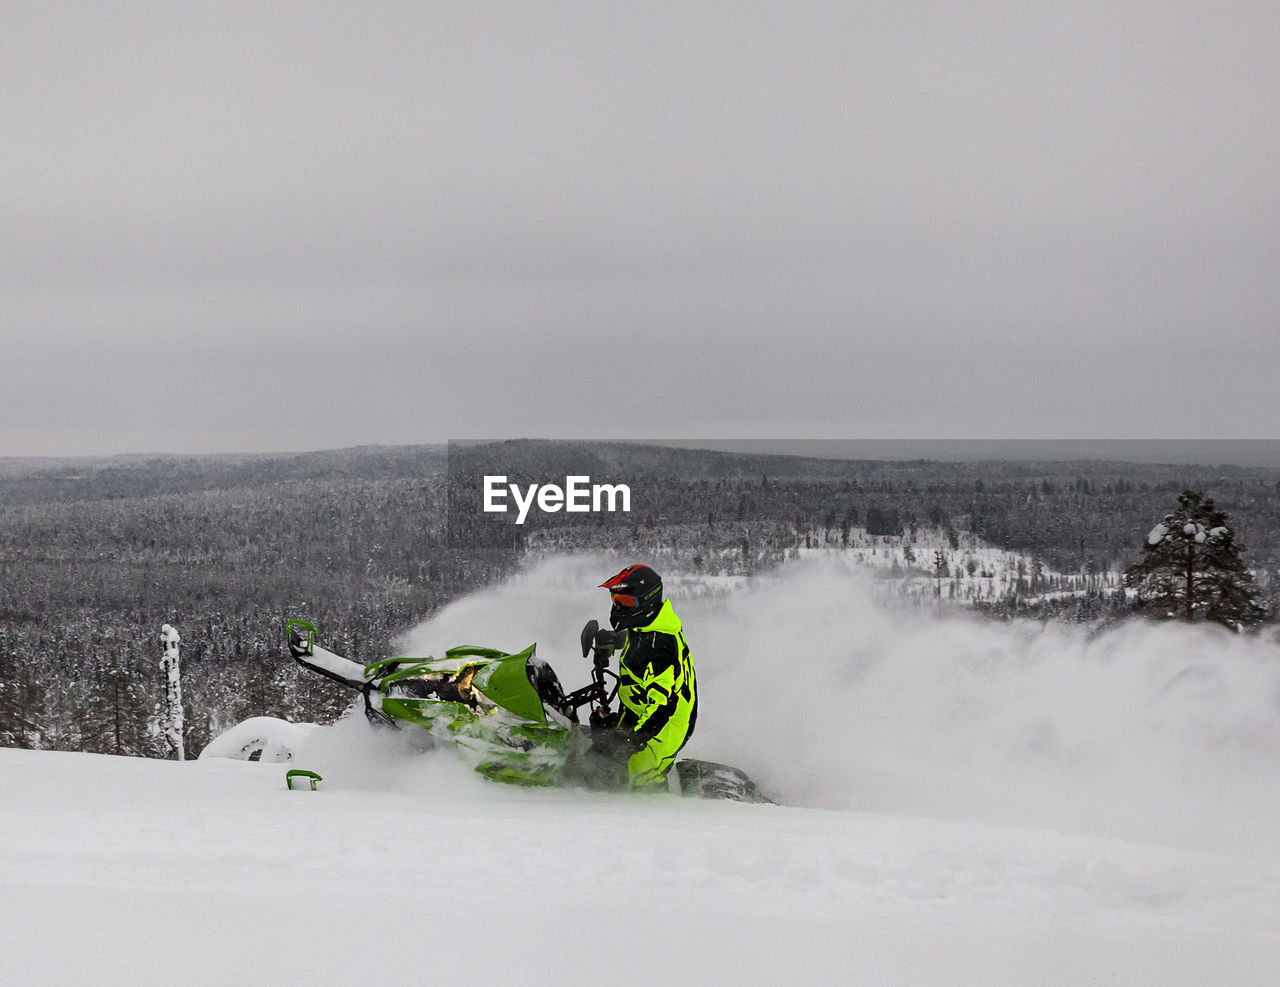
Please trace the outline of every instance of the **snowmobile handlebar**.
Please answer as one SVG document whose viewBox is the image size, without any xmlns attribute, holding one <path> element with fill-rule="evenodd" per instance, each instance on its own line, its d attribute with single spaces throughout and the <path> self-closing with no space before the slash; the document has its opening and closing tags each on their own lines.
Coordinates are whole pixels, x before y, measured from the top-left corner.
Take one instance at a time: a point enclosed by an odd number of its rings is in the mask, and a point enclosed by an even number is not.
<svg viewBox="0 0 1280 987">
<path fill-rule="evenodd" d="M 598 621 L 592 619 L 585 624 L 580 636 L 583 658 L 587 657 L 589 653 L 594 650 L 598 662 L 602 653 L 606 661 L 618 649 L 625 639 L 625 631 L 600 630 Z"/>
<path fill-rule="evenodd" d="M 563 696 L 562 701 L 557 704 L 563 714 L 576 722 L 578 708 L 589 705 L 608 707 L 617 693 L 617 685 L 611 690 L 608 685 L 607 676 L 612 675 L 608 668 L 609 660 L 617 646 L 613 631 L 600 631 L 598 620 L 589 620 L 580 634 L 583 658 L 592 653 L 593 661 L 592 680 L 590 684 Z"/>
<path fill-rule="evenodd" d="M 561 713 L 576 721 L 577 710 L 584 706 L 593 704 L 608 707 L 616 693 L 616 686 L 610 691 L 607 681 L 609 654 L 597 651 L 593 663 L 592 680 L 590 684 L 565 695 L 558 704 Z"/>
</svg>

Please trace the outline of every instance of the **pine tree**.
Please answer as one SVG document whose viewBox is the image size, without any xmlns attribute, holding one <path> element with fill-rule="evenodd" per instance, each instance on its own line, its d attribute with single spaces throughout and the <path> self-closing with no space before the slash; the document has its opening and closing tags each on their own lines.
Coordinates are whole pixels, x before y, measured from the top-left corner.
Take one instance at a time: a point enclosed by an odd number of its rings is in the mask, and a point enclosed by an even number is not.
<svg viewBox="0 0 1280 987">
<path fill-rule="evenodd" d="M 1259 623 L 1267 617 L 1259 588 L 1240 558 L 1242 549 L 1234 543 L 1234 532 L 1227 522 L 1228 516 L 1200 493 L 1187 490 L 1178 497 L 1179 507 L 1151 530 L 1143 547 L 1143 559 L 1125 569 L 1125 583 L 1137 590 L 1138 609 L 1156 618 L 1188 621 L 1207 620 L 1235 628 Z"/>
<path fill-rule="evenodd" d="M 16 652 L 7 654 L 0 648 L 0 746 L 26 748 L 40 746 L 44 708 L 44 692 L 29 662 L 22 660 Z"/>
<path fill-rule="evenodd" d="M 138 756 L 160 756 L 163 743 L 151 727 L 155 715 L 153 705 L 136 673 L 121 662 L 118 654 L 96 657 L 93 664 L 93 680 L 87 702 L 77 711 L 75 725 L 80 737 L 80 749 L 90 752 Z"/>
<path fill-rule="evenodd" d="M 260 655 L 247 663 L 245 682 L 236 713 L 240 719 L 256 716 L 270 716 L 288 718 L 289 706 L 287 691 L 288 682 L 293 678 L 294 669 L 269 660 L 265 655 Z"/>
</svg>

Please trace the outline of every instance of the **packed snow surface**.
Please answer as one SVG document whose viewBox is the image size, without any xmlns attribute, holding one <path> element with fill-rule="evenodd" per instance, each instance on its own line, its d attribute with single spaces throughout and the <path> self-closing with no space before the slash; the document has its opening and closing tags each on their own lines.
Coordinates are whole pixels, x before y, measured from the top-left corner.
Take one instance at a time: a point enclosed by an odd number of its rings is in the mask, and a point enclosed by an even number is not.
<svg viewBox="0 0 1280 987">
<path fill-rule="evenodd" d="M 1275 984 L 1280 977 L 1280 657 L 1274 643 L 1226 634 L 1137 625 L 1101 635 L 1077 628 L 1001 625 L 880 608 L 858 575 L 805 563 L 716 596 L 680 597 L 680 579 L 669 580 L 699 670 L 699 728 L 686 753 L 742 766 L 786 805 L 747 805 L 653 796 L 517 789 L 483 782 L 445 752 L 419 753 L 406 733 L 372 730 L 359 716 L 305 733 L 290 765 L 208 758 L 184 763 L 0 749 L 0 920 L 7 983 L 301 983 L 395 982 L 652 983 L 655 962 L 688 982 Z M 598 585 L 616 559 L 557 560 L 447 608 L 403 641 L 405 653 L 424 654 L 467 642 L 517 650 L 535 639 L 568 688 L 587 681 L 577 630 L 608 605 Z M 297 765 L 323 774 L 319 791 L 286 791 L 283 771 Z"/>
</svg>

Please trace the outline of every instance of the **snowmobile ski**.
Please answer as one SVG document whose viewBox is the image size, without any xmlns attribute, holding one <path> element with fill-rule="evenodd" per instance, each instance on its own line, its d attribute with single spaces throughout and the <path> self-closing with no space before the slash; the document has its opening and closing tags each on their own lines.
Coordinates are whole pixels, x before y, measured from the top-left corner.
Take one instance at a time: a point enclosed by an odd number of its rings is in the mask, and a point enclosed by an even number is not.
<svg viewBox="0 0 1280 987">
<path fill-rule="evenodd" d="M 754 803 L 776 804 L 774 800 L 765 795 L 746 773 L 739 769 L 725 764 L 695 759 L 683 759 L 675 762 L 674 769 L 679 785 L 679 793 L 683 796 L 740 801 Z"/>
</svg>

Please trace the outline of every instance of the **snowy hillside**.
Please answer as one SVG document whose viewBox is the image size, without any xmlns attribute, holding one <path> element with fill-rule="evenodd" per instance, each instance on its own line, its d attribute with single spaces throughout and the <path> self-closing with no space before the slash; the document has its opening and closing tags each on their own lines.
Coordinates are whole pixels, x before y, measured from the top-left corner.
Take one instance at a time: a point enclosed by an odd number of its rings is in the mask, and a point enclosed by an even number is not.
<svg viewBox="0 0 1280 987">
<path fill-rule="evenodd" d="M 1039 830 L 883 814 L 502 789 L 459 774 L 452 762 L 393 759 L 379 771 L 333 769 L 320 792 L 287 792 L 280 766 L 207 760 L 182 764 L 78 754 L 0 750 L 0 892 L 6 982 L 26 984 L 386 983 L 399 982 L 648 983 L 648 961 L 636 961 L 636 941 L 647 942 L 692 982 L 1041 983 L 1272 983 L 1280 961 L 1280 870 L 1230 853 L 1203 853 Z"/>
<path fill-rule="evenodd" d="M 651 983 L 655 956 L 690 982 L 1274 984 L 1280 971 L 1280 656 L 1272 643 L 1199 629 L 1135 626 L 1099 635 L 1070 627 L 1008 625 L 882 608 L 864 575 L 804 560 L 716 595 L 676 598 L 698 666 L 703 711 L 687 754 L 738 763 L 786 805 L 757 806 L 646 796 L 513 789 L 480 781 L 446 753 L 414 754 L 402 734 L 372 731 L 360 716 L 308 732 L 296 763 L 325 775 L 319 791 L 285 791 L 283 766 L 211 759 L 185 763 L 0 749 L 0 913 L 6 982 L 32 984 L 454 982 Z M 403 641 L 405 653 L 429 653 L 465 641 L 518 649 L 534 639 L 569 687 L 586 680 L 575 638 L 584 618 L 603 615 L 598 584 L 610 559 L 560 559 L 450 606 Z"/>
</svg>

